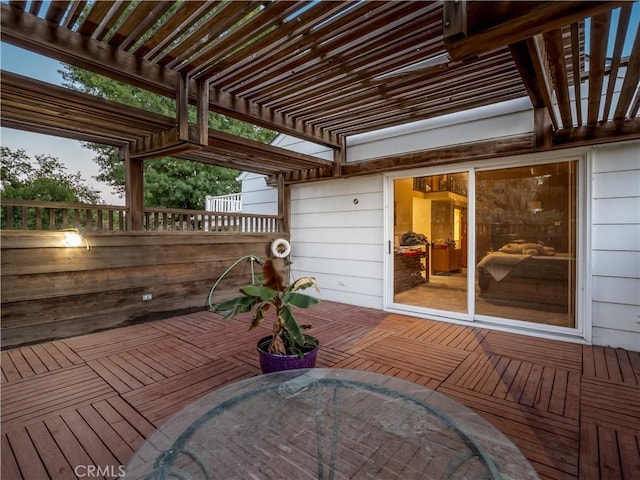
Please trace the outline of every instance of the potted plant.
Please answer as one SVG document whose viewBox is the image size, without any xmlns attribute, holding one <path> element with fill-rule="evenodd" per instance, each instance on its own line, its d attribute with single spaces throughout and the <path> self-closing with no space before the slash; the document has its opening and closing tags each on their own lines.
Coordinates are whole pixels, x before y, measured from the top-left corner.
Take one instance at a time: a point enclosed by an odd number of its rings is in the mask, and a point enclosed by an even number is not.
<svg viewBox="0 0 640 480">
<path fill-rule="evenodd" d="M 315 279 L 311 277 L 300 278 L 287 285 L 270 259 L 264 263 L 262 275 L 256 275 L 255 282 L 239 289 L 242 295 L 215 304 L 209 303 L 211 311 L 225 313 L 225 318 L 232 318 L 239 314 L 252 312 L 250 329 L 258 327 L 269 310 L 275 317 L 271 335 L 263 338 L 258 342 L 258 350 L 263 373 L 300 368 L 311 368 L 315 366 L 319 342 L 315 337 L 304 333 L 311 325 L 297 323 L 293 308 L 307 308 L 318 303 L 318 298 L 298 292 L 313 286 L 318 290 L 318 286 Z"/>
</svg>

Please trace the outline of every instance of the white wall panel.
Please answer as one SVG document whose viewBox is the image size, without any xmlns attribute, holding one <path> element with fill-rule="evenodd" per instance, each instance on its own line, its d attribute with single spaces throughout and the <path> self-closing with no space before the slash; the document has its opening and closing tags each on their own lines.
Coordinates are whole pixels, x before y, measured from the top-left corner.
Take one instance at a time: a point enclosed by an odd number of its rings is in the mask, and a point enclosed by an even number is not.
<svg viewBox="0 0 640 480">
<path fill-rule="evenodd" d="M 374 279 L 383 279 L 383 268 L 382 263 L 374 260 L 369 261 L 336 259 L 315 257 L 297 257 L 296 261 L 291 265 L 292 271 L 296 272 L 296 277 L 301 276 L 308 275 L 312 272 L 319 274 L 334 275 L 336 281 L 339 283 L 340 281 L 345 282 L 346 277 Z"/>
<path fill-rule="evenodd" d="M 594 326 L 609 328 L 617 330 L 626 330 L 640 334 L 640 305 L 626 305 L 602 302 L 594 302 L 593 306 Z"/>
<path fill-rule="evenodd" d="M 628 251 L 593 251 L 592 260 L 592 269 L 593 275 L 599 276 L 614 277 L 640 278 L 640 256 L 638 252 Z"/>
<path fill-rule="evenodd" d="M 640 279 L 597 276 L 593 276 L 593 300 L 596 301 L 629 305 L 640 305 Z"/>
<path fill-rule="evenodd" d="M 314 276 L 318 281 L 322 291 L 321 298 L 358 305 L 381 308 L 383 292 L 383 208 L 381 175 L 349 179 L 318 182 L 293 186 L 291 190 L 291 217 L 292 271 L 295 276 Z"/>
<path fill-rule="evenodd" d="M 640 351 L 640 334 L 632 333 L 628 331 L 621 330 L 617 330 L 610 328 L 593 327 L 593 331 L 592 342 L 597 345 L 610 346 L 628 349 L 626 350 Z"/>
<path fill-rule="evenodd" d="M 491 139 L 512 136 L 530 132 L 533 130 L 533 113 L 529 110 L 505 114 L 485 119 L 438 126 L 416 132 L 398 133 L 390 137 L 378 139 L 374 141 L 350 146 L 348 150 L 347 162 L 354 162 L 374 158 L 439 148 L 449 145 L 462 144 Z"/>
<path fill-rule="evenodd" d="M 337 247 L 331 244 L 311 242 L 303 242 L 297 241 L 292 246 L 292 254 L 313 258 L 328 258 L 340 260 L 367 261 L 378 261 L 381 254 L 381 246 L 380 242 L 372 244 L 364 243 L 365 237 L 361 243 L 343 243 Z"/>
<path fill-rule="evenodd" d="M 304 154 L 309 155 L 328 160 L 333 160 L 333 151 L 331 148 L 310 142 L 304 141 L 297 138 L 285 135 L 279 135 L 271 144 L 278 147 Z"/>
<path fill-rule="evenodd" d="M 596 174 L 608 172 L 613 172 L 632 171 L 640 169 L 640 142 L 633 142 L 631 143 L 595 147 L 595 155 L 597 160 L 594 164 L 593 172 Z"/>
<path fill-rule="evenodd" d="M 277 196 L 277 190 L 267 185 L 265 180 L 266 176 L 255 174 L 246 174 L 242 176 L 242 188 L 243 212 L 246 213 L 272 215 L 277 215 L 278 211 Z"/>
<path fill-rule="evenodd" d="M 322 228 L 307 228 L 301 229 L 293 228 L 291 231 L 293 236 L 300 242 L 313 242 L 333 245 L 335 238 L 335 233 L 332 229 Z M 383 238 L 384 233 L 382 226 L 378 227 L 360 227 L 358 231 L 358 236 L 351 237 L 347 236 L 342 236 L 342 245 L 354 244 L 358 245 L 362 243 L 364 239 L 370 239 L 375 244 L 377 239 Z"/>
<path fill-rule="evenodd" d="M 624 198 L 615 198 L 593 199 L 593 208 L 592 219 L 593 224 L 613 225 L 614 224 L 636 224 L 640 223 L 640 197 L 626 197 Z"/>
<path fill-rule="evenodd" d="M 640 198 L 640 169 L 626 171 L 624 175 L 621 175 L 621 172 L 610 172 L 602 173 L 597 175 L 597 180 L 594 184 L 594 188 L 593 195 L 594 199 L 608 199 L 626 197 L 633 197 Z"/>
<path fill-rule="evenodd" d="M 640 251 L 640 224 L 618 225 L 611 225 L 601 224 L 592 226 L 592 250 L 623 250 Z"/>
<path fill-rule="evenodd" d="M 591 214 L 592 227 L 591 244 L 592 340 L 594 344 L 616 346 L 640 351 L 640 141 L 626 144 L 613 144 L 595 147 L 593 152 Z"/>
</svg>

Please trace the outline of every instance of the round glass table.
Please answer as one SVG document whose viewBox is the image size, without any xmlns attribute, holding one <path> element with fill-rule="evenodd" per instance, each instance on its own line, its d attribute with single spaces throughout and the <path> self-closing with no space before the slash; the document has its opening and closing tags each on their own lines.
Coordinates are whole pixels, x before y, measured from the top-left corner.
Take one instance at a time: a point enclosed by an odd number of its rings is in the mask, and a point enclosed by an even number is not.
<svg viewBox="0 0 640 480">
<path fill-rule="evenodd" d="M 198 399 L 173 416 L 142 445 L 126 467 L 126 479 L 174 479 L 334 479 L 538 479 L 536 472 L 515 445 L 498 430 L 478 415 L 455 401 L 430 389 L 397 378 L 362 371 L 318 368 L 263 375 L 227 385 Z"/>
</svg>

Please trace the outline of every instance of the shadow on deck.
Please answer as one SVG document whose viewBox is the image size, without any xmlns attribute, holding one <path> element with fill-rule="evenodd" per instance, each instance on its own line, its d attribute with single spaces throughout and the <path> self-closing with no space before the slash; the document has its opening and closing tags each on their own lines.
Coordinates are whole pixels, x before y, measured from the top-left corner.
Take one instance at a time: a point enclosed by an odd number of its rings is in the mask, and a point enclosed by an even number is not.
<svg viewBox="0 0 640 480">
<path fill-rule="evenodd" d="M 441 392 L 472 408 L 506 434 L 529 459 L 542 478 L 635 479 L 640 471 L 640 353 L 621 349 L 585 346 L 427 320 L 324 301 L 314 308 L 297 313 L 300 320 L 315 325 L 311 332 L 322 341 L 317 366 L 373 371 L 402 378 Z M 171 415 L 196 398 L 222 385 L 259 374 L 255 342 L 269 332 L 269 324 L 247 332 L 247 323 L 239 319 L 227 320 L 208 311 L 2 352 L 2 479 L 88 478 L 87 466 L 101 466 L 103 475 L 116 477 L 144 440 Z"/>
</svg>

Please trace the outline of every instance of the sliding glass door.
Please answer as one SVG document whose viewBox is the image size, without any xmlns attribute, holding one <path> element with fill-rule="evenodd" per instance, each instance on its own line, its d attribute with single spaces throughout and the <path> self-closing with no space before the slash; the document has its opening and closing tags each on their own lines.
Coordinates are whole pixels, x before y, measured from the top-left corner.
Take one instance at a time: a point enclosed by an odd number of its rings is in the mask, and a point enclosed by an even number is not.
<svg viewBox="0 0 640 480">
<path fill-rule="evenodd" d="M 415 176 L 393 180 L 393 304 L 423 313 L 433 311 L 439 315 L 447 314 L 456 319 L 535 323 L 556 327 L 576 328 L 577 176 L 578 161 L 565 161 L 504 168 L 471 169 L 435 175 Z"/>
</svg>

